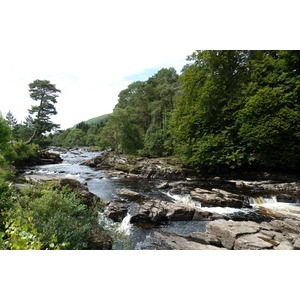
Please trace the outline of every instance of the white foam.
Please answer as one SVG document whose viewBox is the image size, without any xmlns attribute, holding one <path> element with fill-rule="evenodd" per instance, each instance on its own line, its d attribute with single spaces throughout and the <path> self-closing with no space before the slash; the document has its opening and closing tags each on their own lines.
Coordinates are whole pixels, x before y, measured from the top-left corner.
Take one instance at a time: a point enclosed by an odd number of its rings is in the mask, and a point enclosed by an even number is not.
<svg viewBox="0 0 300 300">
<path fill-rule="evenodd" d="M 188 194 L 178 195 L 180 194 L 172 194 L 169 192 L 167 193 L 162 193 L 164 194 L 171 198 L 177 203 L 182 203 L 193 207 L 198 206 L 196 207 L 201 207 L 201 203 L 193 201 L 190 195 Z"/>
<path fill-rule="evenodd" d="M 131 216 L 128 212 L 127 214 L 120 224 L 118 228 L 117 229 L 118 232 L 124 235 L 130 235 L 131 230 L 132 226 L 132 224 L 130 222 Z"/>
</svg>

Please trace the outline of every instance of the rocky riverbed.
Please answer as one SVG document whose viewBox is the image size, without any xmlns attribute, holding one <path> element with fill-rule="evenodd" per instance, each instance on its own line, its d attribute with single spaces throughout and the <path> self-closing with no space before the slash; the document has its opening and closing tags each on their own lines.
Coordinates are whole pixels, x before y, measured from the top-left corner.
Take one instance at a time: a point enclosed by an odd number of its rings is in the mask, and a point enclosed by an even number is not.
<svg viewBox="0 0 300 300">
<path fill-rule="evenodd" d="M 135 240 L 133 249 L 204 249 L 239 250 L 249 249 L 298 250 L 300 245 L 300 182 L 293 177 L 289 181 L 275 180 L 246 180 L 242 178 L 232 179 L 218 177 L 210 178 L 199 178 L 195 172 L 184 167 L 176 158 L 160 159 L 145 159 L 127 156 L 117 155 L 107 152 L 92 155 L 80 150 L 76 151 L 66 152 L 62 167 L 49 168 L 55 173 L 55 177 L 71 177 L 73 181 L 64 180 L 66 184 L 70 184 L 80 192 L 88 199 L 95 201 L 99 198 L 106 198 L 101 213 L 103 217 L 122 227 L 127 226 L 127 232 L 129 239 Z M 51 176 L 46 176 L 37 169 L 37 174 L 26 174 L 25 179 L 29 181 L 51 180 Z M 73 175 L 64 173 L 72 169 L 76 170 Z M 47 165 L 40 170 L 45 173 Z"/>
<path fill-rule="evenodd" d="M 144 178 L 151 179 L 164 178 L 170 180 L 180 179 L 184 179 L 191 176 L 196 176 L 196 173 L 192 170 L 185 167 L 178 158 L 174 157 L 162 158 L 145 158 L 126 155 L 117 155 L 112 152 L 104 152 L 104 153 L 82 163 L 82 165 L 88 166 L 96 169 L 107 170 L 108 173 L 113 176 L 137 178 Z"/>
</svg>

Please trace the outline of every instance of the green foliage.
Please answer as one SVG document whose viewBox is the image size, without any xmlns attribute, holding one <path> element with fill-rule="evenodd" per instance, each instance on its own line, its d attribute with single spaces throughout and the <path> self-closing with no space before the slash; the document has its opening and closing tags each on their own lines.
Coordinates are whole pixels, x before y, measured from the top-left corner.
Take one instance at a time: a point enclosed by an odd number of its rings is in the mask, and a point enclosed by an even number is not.
<svg viewBox="0 0 300 300">
<path fill-rule="evenodd" d="M 268 53 L 262 56 L 257 55 L 251 62 L 252 71 L 250 78 L 250 83 L 245 91 L 246 97 L 245 105 L 239 112 L 237 116 L 239 124 L 239 137 L 241 141 L 255 157 L 257 162 L 262 165 L 268 167 L 280 167 L 284 169 L 296 169 L 300 161 L 300 142 L 299 138 L 300 128 L 300 103 L 299 99 L 300 83 L 300 76 L 295 74 L 296 69 L 289 67 L 291 55 L 288 55 L 288 61 L 286 61 L 287 54 L 286 51 L 278 51 L 275 56 Z"/>
<path fill-rule="evenodd" d="M 79 147 L 88 146 L 88 147 L 95 146 L 99 146 L 100 142 L 100 136 L 102 131 L 106 124 L 106 123 L 101 121 L 100 123 L 92 123 L 88 124 L 87 122 L 82 122 L 75 126 L 74 128 L 58 132 L 52 135 L 49 135 L 47 139 L 49 145 L 57 146 L 72 147 Z"/>
<path fill-rule="evenodd" d="M 34 116 L 33 122 L 34 129 L 34 133 L 27 143 L 31 143 L 35 139 L 41 139 L 44 133 L 50 132 L 54 129 L 58 128 L 60 126 L 50 121 L 50 115 L 56 115 L 57 113 L 55 106 L 53 105 L 57 103 L 56 97 L 57 99 L 58 95 L 56 94 L 61 92 L 55 85 L 50 83 L 50 81 L 46 80 L 36 80 L 29 84 L 29 88 L 30 96 L 34 101 L 38 101 L 39 104 L 31 107 L 29 113 Z"/>
<path fill-rule="evenodd" d="M 109 115 L 110 114 L 104 114 L 106 115 L 101 115 L 101 116 L 90 119 L 86 121 L 84 121 L 84 123 L 90 125 L 94 124 L 98 125 L 98 124 L 100 125 L 104 123 L 104 124 L 108 121 Z"/>
<path fill-rule="evenodd" d="M 148 156 L 162 156 L 171 154 L 173 152 L 172 141 L 172 137 L 169 130 L 169 122 L 179 88 L 178 76 L 174 68 L 162 69 L 153 76 L 144 82 L 138 81 L 131 84 L 119 93 L 119 99 L 114 111 L 110 116 L 108 123 L 102 133 L 100 142 L 103 147 L 109 147 L 127 154 L 133 154 L 142 153 Z"/>
<path fill-rule="evenodd" d="M 3 225 L 3 218 L 2 213 L 3 213 L 9 210 L 14 206 L 12 198 L 13 195 L 10 183 L 4 179 L 0 177 L 0 232 Z"/>
<path fill-rule="evenodd" d="M 29 164 L 37 158 L 37 152 L 39 148 L 39 146 L 35 144 L 27 144 L 22 141 L 17 141 L 19 142 L 12 143 L 9 148 L 10 149 L 9 154 L 6 155 L 7 159 L 15 166 L 18 168 L 23 167 Z"/>
<path fill-rule="evenodd" d="M 109 237 L 107 231 L 98 224 L 98 215 L 95 207 L 88 208 L 86 205 L 82 204 L 82 199 L 67 186 L 61 187 L 55 183 L 30 185 L 25 186 L 20 193 L 13 190 L 10 184 L 0 179 L 0 249 L 15 249 L 19 250 L 34 249 L 51 249 L 55 250 L 64 249 L 72 249 L 76 250 L 93 248 L 93 237 L 98 241 L 102 239 L 104 243 Z M 95 249 L 100 249 L 98 244 Z"/>
<path fill-rule="evenodd" d="M 0 154 L 4 155 L 2 154 L 7 150 L 8 144 L 11 140 L 11 130 L 7 122 L 8 121 L 5 121 L 0 112 Z"/>
<path fill-rule="evenodd" d="M 300 162 L 299 150 L 300 122 L 300 103 L 299 56 L 299 51 L 197 51 L 188 58 L 192 63 L 185 67 L 184 71 L 180 78 L 182 89 L 174 110 L 171 123 L 177 151 L 187 164 L 200 170 L 219 171 L 220 167 L 237 168 L 252 166 L 273 167 L 281 169 L 298 169 Z"/>
<path fill-rule="evenodd" d="M 95 217 L 90 214 L 87 207 L 81 203 L 81 199 L 67 187 L 57 189 L 53 184 L 49 185 L 42 185 L 30 186 L 22 191 L 23 195 L 19 200 L 20 204 L 32 212 L 32 216 L 36 223 L 37 230 L 42 233 L 41 240 L 42 244 L 41 248 L 43 249 L 51 247 L 54 235 L 59 245 L 64 245 L 64 249 L 88 249 L 88 232 L 94 225 Z"/>
<path fill-rule="evenodd" d="M 15 129 L 18 123 L 16 119 L 13 115 L 11 111 L 9 111 L 6 116 L 6 119 L 12 131 Z"/>
<path fill-rule="evenodd" d="M 6 215 L 5 231 L 0 233 L 0 249 L 19 250 L 39 250 L 41 247 L 41 240 L 40 242 L 41 234 L 37 230 L 34 223 L 30 212 L 25 214 L 20 206 L 15 212 L 11 212 L 3 213 L 3 215 Z"/>
</svg>

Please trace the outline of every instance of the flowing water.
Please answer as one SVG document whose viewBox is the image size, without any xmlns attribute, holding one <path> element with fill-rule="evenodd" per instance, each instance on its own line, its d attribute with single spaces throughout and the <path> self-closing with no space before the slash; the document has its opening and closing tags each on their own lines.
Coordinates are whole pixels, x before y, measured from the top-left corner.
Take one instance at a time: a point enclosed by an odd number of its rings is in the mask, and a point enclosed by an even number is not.
<svg viewBox="0 0 300 300">
<path fill-rule="evenodd" d="M 241 193 L 232 182 L 198 181 L 177 181 L 169 182 L 170 187 L 166 190 L 160 190 L 156 186 L 162 182 L 159 180 L 153 180 L 113 177 L 107 174 L 102 170 L 95 170 L 89 167 L 80 165 L 80 163 L 101 154 L 101 152 L 88 152 L 87 149 L 81 148 L 80 149 L 58 152 L 63 160 L 61 164 L 37 166 L 27 170 L 26 173 L 48 176 L 54 176 L 64 178 L 72 178 L 86 184 L 91 192 L 102 198 L 114 201 L 126 201 L 117 195 L 117 189 L 128 189 L 142 194 L 153 199 L 160 199 L 177 203 L 182 203 L 192 206 L 200 207 L 201 203 L 193 200 L 190 195 L 190 191 L 197 187 L 206 189 L 219 188 L 232 192 Z M 158 229 L 167 232 L 174 233 L 184 236 L 188 236 L 193 232 L 205 232 L 208 221 L 185 221 L 171 222 L 157 226 L 140 228 L 130 223 L 130 213 L 128 213 L 121 223 L 116 223 L 104 216 L 104 213 L 99 213 L 99 222 L 104 226 L 115 231 L 118 235 L 115 249 L 147 249 L 151 242 L 150 232 Z M 275 217 L 289 217 L 300 218 L 300 204 L 298 198 L 293 199 L 292 203 L 278 202 L 277 196 L 267 195 L 263 195 L 263 192 L 251 189 L 246 191 L 245 198 L 253 207 L 240 209 L 227 207 L 202 207 L 202 209 L 223 215 L 234 220 L 251 220 L 259 222 L 270 220 Z"/>
</svg>

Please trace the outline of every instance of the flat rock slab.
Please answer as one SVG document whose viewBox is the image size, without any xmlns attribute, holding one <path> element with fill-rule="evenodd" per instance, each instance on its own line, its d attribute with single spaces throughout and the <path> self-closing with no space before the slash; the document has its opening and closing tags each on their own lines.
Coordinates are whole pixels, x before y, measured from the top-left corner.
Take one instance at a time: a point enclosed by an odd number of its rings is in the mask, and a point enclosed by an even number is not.
<svg viewBox="0 0 300 300">
<path fill-rule="evenodd" d="M 151 233 L 147 248 L 150 248 L 158 250 L 162 249 L 173 250 L 227 250 L 227 249 L 201 243 L 189 240 L 188 238 L 172 233 L 165 232 L 161 231 L 155 231 Z"/>
<path fill-rule="evenodd" d="M 117 195 L 124 198 L 131 200 L 140 200 L 146 198 L 143 195 L 137 192 L 127 189 L 120 189 L 116 191 Z"/>
<path fill-rule="evenodd" d="M 25 176 L 24 177 L 25 181 L 29 183 L 44 183 L 49 182 L 58 181 L 60 178 L 52 176 L 48 176 L 32 175 L 27 175 Z"/>
<path fill-rule="evenodd" d="M 202 206 L 212 206 L 229 207 L 240 208 L 247 207 L 251 207 L 249 203 L 243 200 L 243 199 L 244 198 L 239 195 L 228 192 L 223 190 L 217 189 L 208 190 L 197 188 L 193 191 L 192 190 L 190 194 L 192 198 L 193 199 L 201 202 Z"/>
<path fill-rule="evenodd" d="M 234 250 L 253 250 L 270 249 L 275 246 L 279 246 L 279 242 L 265 238 L 264 237 L 263 235 L 255 234 L 246 234 L 248 235 L 243 235 L 240 237 L 236 239 L 234 246 Z"/>
<path fill-rule="evenodd" d="M 223 246 L 227 248 L 228 249 L 232 249 L 234 245 L 236 238 L 241 235 L 255 233 L 259 231 L 259 224 L 249 221 L 247 221 L 237 222 L 229 220 L 231 221 L 214 221 L 208 224 L 206 228 L 209 233 L 213 234 L 219 238 Z"/>
<path fill-rule="evenodd" d="M 300 249 L 300 221 L 289 219 L 283 220 L 274 220 L 270 222 L 257 223 L 249 221 L 232 221 L 216 220 L 209 223 L 206 227 L 209 238 L 204 240 L 210 244 L 212 244 L 218 239 L 224 247 L 228 249 L 241 250 L 251 249 L 256 250 L 270 249 L 283 250 Z M 197 238 L 197 232 L 192 234 Z"/>
</svg>

